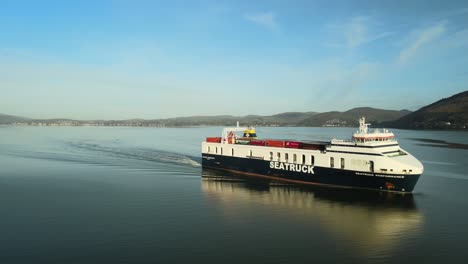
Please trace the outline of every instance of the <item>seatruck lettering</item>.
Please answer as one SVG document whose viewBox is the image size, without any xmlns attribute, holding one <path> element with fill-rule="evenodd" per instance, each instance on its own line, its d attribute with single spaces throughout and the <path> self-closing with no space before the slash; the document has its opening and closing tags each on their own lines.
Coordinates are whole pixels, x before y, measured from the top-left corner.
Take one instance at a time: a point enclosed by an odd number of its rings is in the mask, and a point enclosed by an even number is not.
<svg viewBox="0 0 468 264">
<path fill-rule="evenodd" d="M 294 164 L 279 162 L 271 161 L 270 164 L 270 168 L 282 170 L 290 171 L 307 173 L 312 174 L 314 174 L 313 167 L 314 169 L 314 166 L 306 165 Z"/>
</svg>

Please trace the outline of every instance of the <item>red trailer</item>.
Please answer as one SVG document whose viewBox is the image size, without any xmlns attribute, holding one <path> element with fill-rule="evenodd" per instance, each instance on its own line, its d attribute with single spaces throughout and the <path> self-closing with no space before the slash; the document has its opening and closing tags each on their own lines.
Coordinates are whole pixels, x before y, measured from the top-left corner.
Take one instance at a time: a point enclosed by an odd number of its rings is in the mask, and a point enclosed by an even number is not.
<svg viewBox="0 0 468 264">
<path fill-rule="evenodd" d="M 266 145 L 266 141 L 264 140 L 251 139 L 250 141 L 250 145 L 260 146 L 264 146 Z"/>
<path fill-rule="evenodd" d="M 207 137 L 206 140 L 206 142 L 215 143 L 221 143 L 221 137 Z"/>
<path fill-rule="evenodd" d="M 266 146 L 273 147 L 284 147 L 284 141 L 280 140 L 266 140 Z"/>
<path fill-rule="evenodd" d="M 303 143 L 302 142 L 292 141 L 286 141 L 285 143 L 285 147 L 288 148 L 294 148 L 299 149 L 297 148 L 302 148 Z"/>
</svg>

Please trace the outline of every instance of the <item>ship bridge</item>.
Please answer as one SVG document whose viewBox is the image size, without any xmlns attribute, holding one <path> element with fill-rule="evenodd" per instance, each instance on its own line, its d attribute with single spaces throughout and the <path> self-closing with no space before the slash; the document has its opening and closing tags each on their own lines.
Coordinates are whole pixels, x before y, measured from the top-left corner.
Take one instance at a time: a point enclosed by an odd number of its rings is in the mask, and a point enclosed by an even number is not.
<svg viewBox="0 0 468 264">
<path fill-rule="evenodd" d="M 423 166 L 416 158 L 400 147 L 398 141 L 395 139 L 394 134 L 386 129 L 369 129 L 369 124 L 365 122 L 365 118 L 363 116 L 359 121 L 360 125 L 359 130 L 354 133 L 351 140 L 346 140 L 332 139 L 325 151 L 339 154 L 345 159 L 350 159 L 352 164 L 357 164 L 361 162 L 361 167 L 368 167 L 370 172 L 377 172 L 381 174 L 393 173 L 412 174 L 421 174 L 423 171 Z"/>
<path fill-rule="evenodd" d="M 358 131 L 354 132 L 351 140 L 346 140 L 332 139 L 328 151 L 362 154 L 386 156 L 397 156 L 406 154 L 400 147 L 398 142 L 395 138 L 393 133 L 386 129 L 369 129 L 370 124 L 366 122 L 365 118 L 361 117 L 359 121 L 360 126 Z"/>
<path fill-rule="evenodd" d="M 356 142 L 362 143 L 371 142 L 385 142 L 396 141 L 394 138 L 394 134 L 386 129 L 381 130 L 377 129 L 372 130 L 374 131 L 369 130 L 369 127 L 371 124 L 365 122 L 365 117 L 361 117 L 359 121 L 360 127 L 359 125 L 359 129 L 357 132 L 353 133 L 353 137 L 352 139 Z"/>
</svg>

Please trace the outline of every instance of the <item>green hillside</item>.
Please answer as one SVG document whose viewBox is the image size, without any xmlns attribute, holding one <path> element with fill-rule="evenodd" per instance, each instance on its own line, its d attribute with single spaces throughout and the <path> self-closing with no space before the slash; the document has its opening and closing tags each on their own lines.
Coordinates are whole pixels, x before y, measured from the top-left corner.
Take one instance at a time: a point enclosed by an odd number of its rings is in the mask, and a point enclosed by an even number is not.
<svg viewBox="0 0 468 264">
<path fill-rule="evenodd" d="M 465 91 L 450 97 L 442 99 L 436 102 L 422 108 L 395 121 L 386 123 L 387 126 L 396 128 L 419 129 L 466 129 L 468 126 L 468 91 Z"/>
<path fill-rule="evenodd" d="M 358 126 L 358 121 L 361 116 L 365 116 L 367 121 L 375 125 L 377 125 L 384 121 L 395 120 L 400 118 L 410 113 L 410 111 L 406 110 L 402 110 L 398 111 L 394 110 L 388 110 L 378 109 L 367 107 L 359 107 L 361 108 L 356 108 L 343 112 L 334 111 L 321 113 L 313 116 L 298 123 L 299 126 Z"/>
</svg>

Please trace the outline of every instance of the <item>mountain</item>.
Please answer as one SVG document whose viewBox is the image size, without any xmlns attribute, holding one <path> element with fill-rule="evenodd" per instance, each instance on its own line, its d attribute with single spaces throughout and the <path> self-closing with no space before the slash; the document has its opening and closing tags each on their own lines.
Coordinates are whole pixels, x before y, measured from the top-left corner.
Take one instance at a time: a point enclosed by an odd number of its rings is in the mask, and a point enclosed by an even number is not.
<svg viewBox="0 0 468 264">
<path fill-rule="evenodd" d="M 155 121 L 162 122 L 168 126 L 180 126 L 203 125 L 219 125 L 217 126 L 235 125 L 237 121 L 245 125 L 264 125 L 287 126 L 292 126 L 303 120 L 315 115 L 319 113 L 313 112 L 287 112 L 269 116 L 248 115 L 246 116 L 233 116 L 229 115 L 213 116 L 199 116 L 183 117 L 164 119 L 156 120 L 152 120 Z"/>
<path fill-rule="evenodd" d="M 426 106 L 412 113 L 402 117 L 394 121 L 385 123 L 388 127 L 412 129 L 464 129 L 468 128 L 468 91 L 464 91 L 447 98 L 442 99 L 436 102 Z"/>
<path fill-rule="evenodd" d="M 358 121 L 360 117 L 365 116 L 367 121 L 374 125 L 378 125 L 385 121 L 395 120 L 400 118 L 412 112 L 408 110 L 402 110 L 398 111 L 394 110 L 386 110 L 367 107 L 359 107 L 343 112 L 334 111 L 317 114 L 298 123 L 298 126 L 358 126 Z"/>
<path fill-rule="evenodd" d="M 192 126 L 234 126 L 238 120 L 242 125 L 265 126 L 358 126 L 358 120 L 361 116 L 365 116 L 368 121 L 375 125 L 385 121 L 395 120 L 410 113 L 407 109 L 399 111 L 378 109 L 367 107 L 361 107 L 342 112 L 335 111 L 322 113 L 312 112 L 288 112 L 267 116 L 252 115 L 242 116 L 223 115 L 213 116 L 196 116 L 149 120 L 141 119 L 117 120 L 87 120 L 89 121 L 66 119 L 30 119 L 4 115 L 0 115 L 0 124 L 8 124 L 21 123 L 31 125 L 75 126 L 86 125 L 113 126 L 165 126 L 169 127 Z"/>
<path fill-rule="evenodd" d="M 269 117 L 265 117 L 266 120 L 270 122 L 274 120 L 281 120 L 284 126 L 285 125 L 295 125 L 300 122 L 318 114 L 320 114 L 316 112 L 287 112 L 279 114 L 273 115 Z"/>
<path fill-rule="evenodd" d="M 316 114 L 316 112 L 287 112 L 269 116 L 248 115 L 244 116 L 221 115 L 215 116 L 198 116 L 182 117 L 163 119 L 156 119 L 150 120 L 140 119 L 118 120 L 87 120 L 89 121 L 66 119 L 31 119 L 5 115 L 0 115 L 0 124 L 8 124 L 21 123 L 31 125 L 73 125 L 77 126 L 82 125 L 119 126 L 168 126 L 172 127 L 187 126 L 198 126 L 202 125 L 209 126 L 234 126 L 238 120 L 243 125 L 268 126 L 294 126 L 299 122 Z"/>
<path fill-rule="evenodd" d="M 1 114 L 0 115 L 0 124 L 10 124 L 18 122 L 25 122 L 29 120 L 31 120 L 30 119 L 22 117 L 9 115 Z"/>
</svg>

